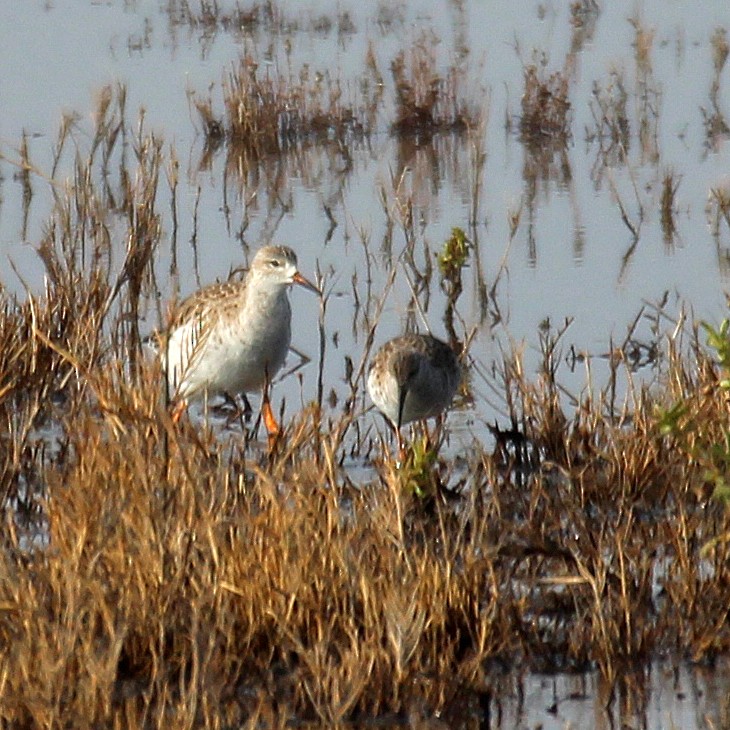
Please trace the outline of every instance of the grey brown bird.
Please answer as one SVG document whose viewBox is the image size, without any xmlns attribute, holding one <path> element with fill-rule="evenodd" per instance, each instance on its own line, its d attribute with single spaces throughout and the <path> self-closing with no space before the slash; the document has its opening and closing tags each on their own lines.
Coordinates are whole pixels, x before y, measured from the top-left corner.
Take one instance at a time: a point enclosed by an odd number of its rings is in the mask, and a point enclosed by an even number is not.
<svg viewBox="0 0 730 730">
<path fill-rule="evenodd" d="M 450 405 L 461 380 L 461 367 L 457 355 L 449 345 L 429 334 L 406 334 L 392 339 L 385 343 L 374 356 L 370 364 L 367 381 L 367 388 L 373 402 L 394 429 L 401 453 L 404 447 L 400 428 L 407 423 L 441 415 Z"/>
<path fill-rule="evenodd" d="M 180 305 L 170 325 L 161 359 L 167 377 L 169 398 L 175 404 L 174 417 L 178 418 L 189 401 L 216 394 L 236 395 L 263 389 L 261 413 L 271 441 L 280 431 L 270 405 L 269 388 L 272 379 L 284 364 L 291 341 L 291 308 L 287 289 L 295 283 L 319 294 L 319 290 L 297 270 L 297 258 L 293 250 L 285 246 L 265 246 L 257 252 L 243 281 L 214 284 L 197 291 Z"/>
</svg>

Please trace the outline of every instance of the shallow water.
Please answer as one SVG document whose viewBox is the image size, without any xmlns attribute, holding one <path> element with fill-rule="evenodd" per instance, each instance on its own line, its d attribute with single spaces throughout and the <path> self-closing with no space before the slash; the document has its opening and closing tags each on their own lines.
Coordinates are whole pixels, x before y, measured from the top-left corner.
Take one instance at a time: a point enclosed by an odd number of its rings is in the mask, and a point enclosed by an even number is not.
<svg viewBox="0 0 730 730">
<path fill-rule="evenodd" d="M 535 728 L 540 727 L 544 730 L 561 730 L 578 727 L 611 730 L 615 728 L 645 728 L 649 730 L 662 730 L 666 728 L 702 728 L 727 727 L 730 710 L 727 697 L 728 676 L 726 668 L 715 671 L 684 665 L 676 666 L 656 662 L 646 674 L 626 675 L 612 693 L 606 691 L 597 677 L 593 675 L 571 676 L 567 675 L 551 676 L 534 674 L 526 678 L 521 689 L 522 697 L 513 697 L 501 706 L 501 724 L 494 727 Z"/>
<path fill-rule="evenodd" d="M 161 300 L 225 277 L 263 243 L 273 239 L 296 247 L 306 276 L 322 271 L 330 298 L 325 314 L 327 345 L 321 365 L 326 398 L 337 411 L 348 396 L 346 357 L 358 366 L 373 305 L 385 294 L 376 345 L 414 322 L 443 337 L 445 297 L 434 275 L 413 302 L 413 288 L 455 225 L 463 228 L 475 244 L 456 318 L 460 334 L 477 330 L 471 350 L 473 404 L 451 413 L 448 453 L 455 454 L 474 441 L 490 444 L 487 424 L 504 418 L 505 407 L 490 377 L 504 347 L 524 342 L 527 367 L 536 369 L 539 324 L 573 320 L 563 339 L 563 354 L 586 353 L 599 388 L 607 371 L 609 341 L 622 342 L 642 306 L 647 307 L 634 332 L 637 347 L 661 343 L 682 308 L 715 324 L 726 315 L 725 293 L 730 275 L 730 229 L 711 206 L 711 190 L 728 184 L 728 135 L 721 122 L 730 105 L 727 67 L 719 71 L 713 96 L 713 33 L 730 26 L 730 7 L 725 1 L 695 6 L 661 1 L 603 3 L 602 10 L 571 18 L 569 3 L 402 2 L 397 4 L 278 2 L 276 19 L 252 29 L 188 22 L 178 2 L 57 2 L 0 3 L 0 58 L 3 68 L 17 70 L 0 85 L 0 285 L 22 298 L 26 289 L 42 292 L 43 265 L 35 252 L 52 206 L 52 192 L 41 176 L 31 176 L 32 197 L 26 201 L 16 162 L 23 131 L 36 169 L 48 172 L 62 114 L 77 114 L 72 138 L 81 150 L 89 148 L 95 99 L 104 85 L 126 84 L 129 119 L 144 109 L 144 128 L 154 130 L 181 162 L 176 236 L 170 215 L 163 220 L 165 244 L 156 263 Z M 251 54 L 268 74 L 298 72 L 305 66 L 341 83 L 345 95 L 356 97 L 370 47 L 386 84 L 372 135 L 343 154 L 330 146 L 311 147 L 268 162 L 241 183 L 227 174 L 224 148 L 205 161 L 205 139 L 189 95 L 211 96 L 220 112 L 221 82 L 241 53 Z M 485 121 L 481 137 L 438 136 L 421 146 L 401 142 L 388 132 L 394 109 L 389 65 L 399 51 L 419 41 L 425 32 L 434 46 L 439 69 L 463 65 L 469 92 Z M 621 727 L 627 718 L 602 708 L 593 678 L 529 676 L 522 703 L 505 701 L 499 727 Z M 651 673 L 649 698 L 632 717 L 629 727 L 718 727 L 729 676 L 683 667 L 676 677 L 656 667 Z M 541 166 L 517 134 L 524 66 L 534 61 L 569 78 L 573 137 L 566 151 Z M 288 413 L 316 398 L 318 301 L 303 291 L 294 291 L 294 346 L 312 360 L 276 385 L 275 400 L 286 399 Z M 601 95 L 615 90 L 619 79 L 626 91 L 629 132 L 623 149 L 598 140 Z M 407 247 L 398 205 L 410 202 L 416 222 L 415 261 L 400 264 L 393 288 L 385 287 L 391 263 Z M 676 174 L 675 233 L 668 237 L 661 220 L 662 179 L 669 172 Z M 585 387 L 585 365 L 571 370 L 566 362 L 559 377 L 573 393 Z M 374 441 L 383 426 L 361 399 L 361 429 Z M 353 480 L 368 478 L 370 467 L 355 457 L 351 470 Z M 152 303 L 141 326 L 147 332 L 160 324 Z M 637 377 L 651 379 L 654 372 L 651 361 L 637 364 Z M 169 190 L 162 185 L 160 211 L 169 211 Z M 650 38 L 648 61 L 636 49 Z M 473 164 L 478 152 L 485 154 L 483 167 Z M 117 264 L 125 250 L 120 233 Z"/>
</svg>

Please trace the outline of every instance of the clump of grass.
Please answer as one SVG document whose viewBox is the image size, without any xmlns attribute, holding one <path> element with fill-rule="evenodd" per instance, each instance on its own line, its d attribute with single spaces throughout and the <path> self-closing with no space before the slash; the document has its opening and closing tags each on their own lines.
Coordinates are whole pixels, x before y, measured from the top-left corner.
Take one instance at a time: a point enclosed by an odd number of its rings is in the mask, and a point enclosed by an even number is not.
<svg viewBox="0 0 730 730">
<path fill-rule="evenodd" d="M 202 170 L 208 168 L 214 155 L 225 142 L 226 154 L 226 174 L 246 199 L 250 196 L 250 186 L 258 187 L 263 182 L 270 186 L 272 195 L 284 198 L 283 188 L 292 177 L 309 178 L 316 167 L 312 159 L 314 153 L 331 156 L 334 167 L 341 169 L 343 182 L 353 168 L 350 150 L 352 143 L 366 143 L 374 124 L 381 95 L 376 84 L 368 88 L 374 93 L 364 93 L 357 105 L 347 101 L 349 90 L 342 87 L 338 80 L 304 67 L 296 77 L 263 72 L 252 57 L 246 55 L 230 71 L 223 84 L 224 115 L 215 112 L 212 99 L 194 98 L 193 102 L 203 123 L 206 136 L 206 143 L 199 165 Z M 289 172 L 282 171 L 282 164 L 287 168 Z"/>
<path fill-rule="evenodd" d="M 514 394 L 512 419 L 543 459 L 540 478 L 530 486 L 531 496 L 523 500 L 505 496 L 506 504 L 521 503 L 525 519 L 544 523 L 543 541 L 532 542 L 536 550 L 565 562 L 566 574 L 580 579 L 584 588 L 569 591 L 574 601 L 581 595 L 580 604 L 572 604 L 569 635 L 558 632 L 573 658 L 588 657 L 574 642 L 590 641 L 593 647 L 590 653 L 606 677 L 613 678 L 623 662 L 650 654 L 656 645 L 648 615 L 639 610 L 639 605 L 653 605 L 661 615 L 654 627 L 672 633 L 694 657 L 725 650 L 725 639 L 699 625 L 708 618 L 707 605 L 693 606 L 693 600 L 721 600 L 722 588 L 713 580 L 697 579 L 702 545 L 711 540 L 713 569 L 727 548 L 712 538 L 727 529 L 729 515 L 717 506 L 703 515 L 710 490 L 706 471 L 696 460 L 694 451 L 701 441 L 708 450 L 724 449 L 727 420 L 726 407 L 717 390 L 717 375 L 698 342 L 693 345 L 693 367 L 681 356 L 678 340 L 668 342 L 670 366 L 664 393 L 683 405 L 676 416 L 685 419 L 689 407 L 696 417 L 689 441 L 694 446 L 678 459 L 677 441 L 659 430 L 656 415 L 657 401 L 645 390 L 630 392 L 623 405 L 617 408 L 612 388 L 589 398 L 569 397 L 576 407 L 571 417 L 565 411 L 565 395 L 555 381 L 556 340 L 552 337 L 544 342 L 545 363 L 538 383 L 525 383 L 519 362 L 506 369 L 504 389 Z M 635 519 L 643 519 L 655 508 L 662 515 L 663 555 L 670 555 L 672 567 L 661 581 L 666 602 L 653 594 L 655 564 L 648 558 Z M 600 559 L 578 536 L 579 552 L 563 555 L 560 548 L 567 545 L 545 510 L 556 509 L 558 499 L 577 535 L 600 535 L 594 546 L 604 556 Z M 605 510 L 615 510 L 611 528 L 606 533 Z M 674 560 L 694 563 L 682 570 Z"/>
<path fill-rule="evenodd" d="M 716 230 L 716 236 L 719 235 L 720 224 L 724 220 L 729 229 L 730 227 L 730 186 L 725 185 L 710 189 L 709 199 L 710 198 L 708 206 L 712 215 L 713 228 Z"/>
<path fill-rule="evenodd" d="M 521 102 L 521 113 L 519 126 L 520 138 L 526 149 L 523 176 L 528 183 L 528 205 L 534 206 L 538 180 L 556 180 L 564 184 L 570 179 L 571 173 L 567 152 L 567 147 L 571 137 L 572 116 L 569 98 L 569 75 L 559 70 L 547 77 L 543 67 L 532 64 L 525 68 L 524 75 L 525 85 Z M 530 256 L 535 255 L 531 249 Z"/>
<path fill-rule="evenodd" d="M 659 411 L 659 427 L 663 435 L 673 438 L 676 444 L 694 461 L 704 469 L 704 479 L 713 486 L 713 496 L 730 503 L 730 430 L 723 421 L 719 425 L 721 430 L 707 429 L 703 422 L 708 415 L 709 404 L 704 399 L 690 398 L 683 395 L 668 407 Z M 726 319 L 717 328 L 703 321 L 702 328 L 706 335 L 708 345 L 716 359 L 718 371 L 711 367 L 708 368 L 708 376 L 712 377 L 717 390 L 713 395 L 724 402 L 730 390 L 730 320 Z"/>
<path fill-rule="evenodd" d="M 431 139 L 434 134 L 445 132 L 463 132 L 476 126 L 479 116 L 468 102 L 464 92 L 464 69 L 455 66 L 451 67 L 444 78 L 437 70 L 433 38 L 424 35 L 416 41 L 408 52 L 401 51 L 392 62 L 391 69 L 395 85 L 396 105 L 396 118 L 391 127 L 391 132 L 397 136 L 418 138 L 422 140 Z"/>
<path fill-rule="evenodd" d="M 672 170 L 665 172 L 662 183 L 662 189 L 660 205 L 660 210 L 661 214 L 660 218 L 662 231 L 665 245 L 669 247 L 673 244 L 676 234 L 676 205 L 675 200 L 680 181 L 676 176 Z"/>
<path fill-rule="evenodd" d="M 245 56 L 231 69 L 223 87 L 225 119 L 221 120 L 214 115 L 211 102 L 196 100 L 195 104 L 202 120 L 210 143 L 217 144 L 224 135 L 233 145 L 258 158 L 285 152 L 300 145 L 331 140 L 344 144 L 353 137 L 361 138 L 370 133 L 365 118 L 355 108 L 344 101 L 344 91 L 338 81 L 303 68 L 297 79 L 263 73 L 251 56 Z"/>
<path fill-rule="evenodd" d="M 571 111 L 571 103 L 568 97 L 569 85 L 567 77 L 559 71 L 546 77 L 535 64 L 531 64 L 524 70 L 524 88 L 521 104 L 520 131 L 522 138 L 530 144 L 541 145 L 547 141 L 554 145 L 565 146 L 570 139 L 572 118 Z"/>
</svg>

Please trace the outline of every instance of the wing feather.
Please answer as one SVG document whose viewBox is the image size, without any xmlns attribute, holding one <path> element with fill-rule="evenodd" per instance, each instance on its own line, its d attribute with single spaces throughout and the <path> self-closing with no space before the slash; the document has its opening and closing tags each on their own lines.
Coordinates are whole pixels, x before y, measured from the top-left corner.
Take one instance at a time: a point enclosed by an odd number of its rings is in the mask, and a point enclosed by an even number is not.
<svg viewBox="0 0 730 730">
<path fill-rule="evenodd" d="M 212 322 L 214 317 L 225 316 L 226 310 L 240 307 L 239 299 L 244 285 L 240 282 L 224 282 L 210 285 L 194 293 L 180 304 L 175 311 L 165 332 L 157 340 L 163 344 L 160 348 L 163 365 L 167 371 L 169 363 L 175 372 L 167 372 L 172 392 L 174 396 L 189 372 L 194 371 L 196 362 L 204 351 L 214 329 Z M 170 347 L 174 341 L 175 353 L 170 353 Z"/>
</svg>

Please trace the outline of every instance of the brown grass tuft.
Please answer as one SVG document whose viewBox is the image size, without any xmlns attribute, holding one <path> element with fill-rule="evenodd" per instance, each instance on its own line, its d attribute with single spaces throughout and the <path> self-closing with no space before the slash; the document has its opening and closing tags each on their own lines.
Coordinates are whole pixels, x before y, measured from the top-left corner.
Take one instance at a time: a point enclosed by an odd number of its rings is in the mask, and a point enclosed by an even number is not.
<svg viewBox="0 0 730 730">
<path fill-rule="evenodd" d="M 453 65 L 444 78 L 437 72 L 434 37 L 425 34 L 415 42 L 409 52 L 400 52 L 392 62 L 391 69 L 395 85 L 396 101 L 396 118 L 391 127 L 391 132 L 399 136 L 416 137 L 428 140 L 437 132 L 461 132 L 477 127 L 478 113 L 468 103 L 463 92 L 464 70 Z"/>
<path fill-rule="evenodd" d="M 365 120 L 358 110 L 345 102 L 345 92 L 338 81 L 303 68 L 297 79 L 263 73 L 253 58 L 246 56 L 230 72 L 223 86 L 225 120 L 221 121 L 214 116 L 211 102 L 196 100 L 196 107 L 203 121 L 210 143 L 216 143 L 225 134 L 232 144 L 259 158 L 269 154 L 281 153 L 303 144 L 333 140 L 343 143 L 354 137 L 361 138 L 369 133 Z"/>
<path fill-rule="evenodd" d="M 564 146 L 569 141 L 571 134 L 571 104 L 568 98 L 569 85 L 567 77 L 560 72 L 556 72 L 545 79 L 536 65 L 528 65 L 524 72 L 525 86 L 521 102 L 522 110 L 520 121 L 520 131 L 523 139 L 531 144 L 540 145 L 549 140 L 552 144 Z"/>
</svg>

